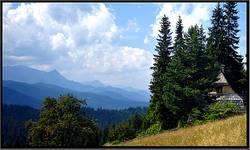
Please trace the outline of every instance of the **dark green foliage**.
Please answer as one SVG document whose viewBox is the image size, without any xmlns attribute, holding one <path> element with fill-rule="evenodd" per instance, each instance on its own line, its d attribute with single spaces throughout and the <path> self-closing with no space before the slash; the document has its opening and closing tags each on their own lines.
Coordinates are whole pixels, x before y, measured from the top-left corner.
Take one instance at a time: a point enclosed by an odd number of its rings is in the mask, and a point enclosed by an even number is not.
<svg viewBox="0 0 250 150">
<path fill-rule="evenodd" d="M 161 124 L 160 123 L 156 123 L 152 125 L 151 124 L 150 128 L 148 128 L 145 132 L 146 135 L 151 135 L 159 133 L 162 129 L 161 128 Z"/>
<path fill-rule="evenodd" d="M 212 90 L 212 83 L 216 81 L 216 78 L 218 74 L 218 67 L 214 64 L 209 63 L 213 60 L 207 54 L 205 47 L 205 38 L 203 28 L 196 25 L 190 27 L 185 35 L 183 42 L 179 42 L 180 46 L 176 46 L 175 54 L 172 59 L 165 74 L 165 78 L 166 84 L 164 87 L 164 91 L 163 95 L 165 106 L 168 110 L 167 114 L 170 116 L 165 118 L 166 126 L 162 126 L 165 128 L 173 128 L 177 126 L 183 126 L 180 124 L 185 124 L 188 118 L 188 114 L 191 113 L 192 109 L 196 107 L 201 108 L 206 106 L 209 102 L 208 92 Z M 178 37 L 180 31 L 177 35 L 175 43 L 178 43 Z M 178 29 L 178 23 L 177 26 Z"/>
<path fill-rule="evenodd" d="M 97 126 L 94 121 L 91 120 L 86 117 L 81 115 L 81 104 L 85 105 L 85 101 L 81 101 L 77 99 L 71 95 L 64 95 L 56 99 L 50 97 L 46 98 L 43 104 L 38 122 L 30 122 L 32 121 L 27 122 L 28 133 L 28 139 L 30 146 L 35 147 L 85 147 L 87 146 L 94 147 L 98 146 L 98 130 Z"/>
<path fill-rule="evenodd" d="M 3 147 L 26 147 L 28 146 L 26 142 L 27 138 L 27 130 L 25 127 L 25 121 L 29 120 L 30 119 L 34 121 L 36 121 L 39 115 L 39 113 L 37 110 L 27 106 L 7 105 L 3 105 L 2 107 L 3 111 L 2 118 L 3 116 L 2 128 L 2 136 L 3 144 L 2 142 Z"/>
<path fill-rule="evenodd" d="M 140 132 L 141 128 L 142 130 L 143 122 L 143 116 L 137 114 L 129 118 L 129 120 L 128 120 L 130 128 L 134 130 L 136 132 Z"/>
<path fill-rule="evenodd" d="M 217 7 L 213 10 L 213 14 L 211 20 L 212 25 L 209 29 L 208 47 L 209 53 L 211 56 L 215 57 L 218 63 L 225 65 L 224 74 L 226 78 L 232 87 L 234 91 L 240 94 L 246 94 L 245 82 L 246 82 L 244 74 L 244 64 L 242 63 L 243 57 L 237 53 L 237 49 L 238 51 L 239 38 L 237 34 L 239 31 L 238 26 L 238 22 L 239 17 L 237 15 L 238 12 L 236 8 L 237 4 L 236 2 L 226 2 L 223 9 L 218 2 Z"/>
<path fill-rule="evenodd" d="M 211 104 L 208 109 L 208 110 L 205 115 L 207 121 L 208 120 L 213 120 L 225 118 L 230 116 L 233 115 L 237 114 L 239 112 L 239 108 L 238 107 L 235 103 L 229 102 L 217 102 L 212 104 Z"/>
<path fill-rule="evenodd" d="M 240 113 L 239 108 L 235 103 L 229 102 L 215 102 L 211 104 L 201 109 L 202 108 L 193 108 L 191 112 L 188 117 L 189 117 L 189 121 L 188 124 L 182 124 L 182 126 L 180 125 L 179 127 L 186 127 L 190 125 L 197 125 L 205 123 L 209 121 L 210 121 L 227 118 L 228 117 L 239 114 Z"/>
<path fill-rule="evenodd" d="M 27 130 L 25 127 L 25 122 L 29 120 L 30 119 L 36 122 L 39 118 L 39 110 L 34 109 L 30 107 L 25 106 L 7 105 L 3 105 L 3 146 L 6 147 L 26 147 L 28 146 L 27 139 Z M 98 136 L 100 145 L 101 145 L 107 142 L 108 132 L 108 127 L 109 127 L 113 124 L 118 124 L 122 122 L 126 121 L 132 116 L 136 114 L 139 114 L 136 116 L 140 116 L 146 113 L 146 108 L 142 108 L 138 107 L 139 108 L 131 108 L 119 110 L 96 109 L 96 110 L 92 108 L 80 108 L 84 110 L 81 111 L 82 115 L 86 114 L 86 116 L 91 118 L 95 120 L 98 126 L 102 130 L 98 131 Z M 19 143 L 19 146 L 15 145 Z"/>
<path fill-rule="evenodd" d="M 207 111 L 209 105 L 203 108 L 193 108 L 191 112 L 188 117 L 189 117 L 189 120 L 188 125 L 195 125 L 204 124 L 202 123 L 206 122 L 206 118 L 205 115 Z"/>
<path fill-rule="evenodd" d="M 128 122 L 119 123 L 121 124 L 114 125 L 110 128 L 108 133 L 108 137 L 107 141 L 110 142 L 119 142 L 135 138 L 143 129 L 143 118 L 144 116 L 137 114 L 133 115 L 135 116 L 130 117 L 127 121 Z"/>
<path fill-rule="evenodd" d="M 170 28 L 170 23 L 168 18 L 164 15 L 160 22 L 161 26 L 161 29 L 159 30 L 159 34 L 157 39 L 158 43 L 156 46 L 155 51 L 156 49 L 157 54 L 154 55 L 154 60 L 155 62 L 151 68 L 154 72 L 152 74 L 153 78 L 150 83 L 150 88 L 149 86 L 152 95 L 151 96 L 149 108 L 148 113 L 148 118 L 149 124 L 153 124 L 157 121 L 161 120 L 162 121 L 159 121 L 163 123 L 166 117 L 166 113 L 165 112 L 167 111 L 164 105 L 162 94 L 163 94 L 163 89 L 165 81 L 164 80 L 163 76 L 166 71 L 168 65 L 170 61 L 170 55 L 173 50 L 172 43 L 171 39 L 172 40 Z"/>
<path fill-rule="evenodd" d="M 225 75 L 233 89 L 237 92 L 243 95 L 242 91 L 244 91 L 244 82 L 246 82 L 241 80 L 244 79 L 244 64 L 242 63 L 243 59 L 244 58 L 240 55 L 239 55 L 237 51 L 239 47 L 239 36 L 236 34 L 239 32 L 238 25 L 239 27 L 238 21 L 239 17 L 237 15 L 238 11 L 236 8 L 238 3 L 234 2 L 227 2 L 224 4 L 225 22 L 225 28 L 226 34 L 225 38 L 226 44 L 226 54 L 225 58 L 226 62 L 224 63 L 225 67 Z"/>
<path fill-rule="evenodd" d="M 108 136 L 108 141 L 113 141 L 117 142 L 124 141 L 126 140 L 135 138 L 134 130 L 131 128 L 130 128 L 128 123 L 124 123 L 120 124 L 111 129 Z"/>
<path fill-rule="evenodd" d="M 185 47 L 184 42 L 183 33 L 184 35 L 183 30 L 183 26 L 181 17 L 179 16 L 178 20 L 176 24 L 176 31 L 175 29 L 176 36 L 174 42 L 175 40 L 174 45 L 174 50 L 176 53 L 177 49 L 179 51 Z"/>
<path fill-rule="evenodd" d="M 225 44 L 226 44 L 225 41 L 226 32 L 224 26 L 225 28 L 225 18 L 223 14 L 223 10 L 220 5 L 220 3 L 218 3 L 216 7 L 213 11 L 213 14 L 211 18 L 211 28 L 210 26 L 209 31 L 208 36 L 209 34 L 208 42 L 208 46 L 209 54 L 214 57 L 216 57 L 217 61 L 223 64 L 225 64 L 226 59 L 225 56 L 226 49 Z"/>
<path fill-rule="evenodd" d="M 85 111 L 86 115 L 96 120 L 97 123 L 100 128 L 103 129 L 107 128 L 114 124 L 117 124 L 123 122 L 127 120 L 132 116 L 136 114 L 141 115 L 145 114 L 147 110 L 147 108 L 146 107 L 140 108 L 142 107 L 136 107 L 134 108 L 123 109 L 117 110 L 113 110 L 99 108 L 95 110 L 96 109 L 90 108 L 86 108 Z"/>
</svg>

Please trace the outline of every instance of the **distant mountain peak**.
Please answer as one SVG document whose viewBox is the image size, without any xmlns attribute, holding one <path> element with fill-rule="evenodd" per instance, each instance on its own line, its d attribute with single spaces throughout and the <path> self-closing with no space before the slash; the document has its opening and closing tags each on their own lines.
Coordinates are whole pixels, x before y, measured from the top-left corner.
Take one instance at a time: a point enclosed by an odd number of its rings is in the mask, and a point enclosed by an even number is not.
<svg viewBox="0 0 250 150">
<path fill-rule="evenodd" d="M 54 69 L 48 73 L 59 74 L 60 76 L 60 73 L 55 69 Z"/>
<path fill-rule="evenodd" d="M 100 81 L 98 80 L 93 80 L 91 81 L 86 81 L 82 84 L 88 85 L 100 87 L 102 87 L 107 86 Z"/>
<path fill-rule="evenodd" d="M 51 70 L 53 71 L 48 72 L 50 75 L 58 78 L 65 79 L 66 81 L 66 78 L 62 75 L 61 75 L 59 71 L 55 69 Z"/>
</svg>

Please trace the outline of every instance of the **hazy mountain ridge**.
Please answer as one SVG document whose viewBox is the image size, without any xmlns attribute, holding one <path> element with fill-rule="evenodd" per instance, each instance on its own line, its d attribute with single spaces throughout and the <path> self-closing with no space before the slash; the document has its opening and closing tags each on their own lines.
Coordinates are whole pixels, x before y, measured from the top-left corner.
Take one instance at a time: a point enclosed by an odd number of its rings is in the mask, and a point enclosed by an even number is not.
<svg viewBox="0 0 250 150">
<path fill-rule="evenodd" d="M 13 89 L 11 89 L 7 87 L 3 87 L 2 92 L 3 90 L 3 103 L 6 104 L 14 104 L 24 106 L 30 106 L 37 109 L 40 108 L 41 104 L 41 100 L 37 99 L 37 98 L 26 95 Z"/>
<path fill-rule="evenodd" d="M 37 108 L 38 103 L 40 105 L 44 99 L 45 97 L 49 96 L 53 97 L 57 97 L 60 95 L 68 93 L 72 94 L 77 97 L 82 99 L 86 99 L 87 101 L 87 106 L 95 108 L 100 108 L 100 107 L 108 109 L 118 109 L 130 107 L 145 106 L 147 106 L 147 102 L 131 101 L 125 98 L 119 97 L 113 97 L 94 93 L 88 92 L 81 92 L 57 86 L 44 83 L 40 83 L 32 84 L 22 82 L 10 81 L 3 81 L 3 87 L 22 94 L 22 95 L 33 98 L 39 100 L 35 105 L 33 100 L 27 101 L 26 99 L 26 103 L 20 103 L 17 101 L 13 101 L 14 98 L 18 99 L 21 96 L 19 96 L 12 92 L 13 93 L 7 93 L 8 91 L 7 90 L 3 90 L 4 94 L 3 95 L 4 103 L 10 102 L 7 104 L 25 105 L 30 106 L 34 108 Z M 12 95 L 12 97 L 10 100 L 10 95 Z"/>
<path fill-rule="evenodd" d="M 5 66 L 3 69 L 3 79 L 6 80 L 10 80 L 34 84 L 35 83 L 46 83 L 51 85 L 55 85 L 76 91 L 85 92 L 89 92 L 97 94 L 99 94 L 112 97 L 119 97 L 125 99 L 127 99 L 133 101 L 141 101 L 148 102 L 150 96 L 149 92 L 132 88 L 126 88 L 126 89 L 114 87 L 107 85 L 104 84 L 97 80 L 91 81 L 86 81 L 85 83 L 81 83 L 69 80 L 64 77 L 56 70 L 55 70 L 48 72 L 38 70 L 34 69 L 24 66 Z"/>
</svg>

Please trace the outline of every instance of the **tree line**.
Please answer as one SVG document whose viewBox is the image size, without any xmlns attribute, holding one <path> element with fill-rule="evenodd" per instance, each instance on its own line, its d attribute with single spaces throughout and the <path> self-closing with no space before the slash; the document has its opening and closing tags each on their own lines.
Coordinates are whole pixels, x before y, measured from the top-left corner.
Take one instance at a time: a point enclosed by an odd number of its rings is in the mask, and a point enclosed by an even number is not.
<svg viewBox="0 0 250 150">
<path fill-rule="evenodd" d="M 3 105 L 3 126 L 2 124 L 3 130 L 2 139 L 3 139 L 2 143 L 3 147 L 28 147 L 29 143 L 27 140 L 28 134 L 28 130 L 25 126 L 25 122 L 29 120 L 36 122 L 40 119 L 40 110 L 32 108 L 33 107 L 14 105 Z M 128 118 L 136 114 L 139 115 L 144 115 L 146 112 L 146 107 L 140 108 L 142 107 L 131 108 L 116 110 L 103 109 L 101 108 L 95 109 L 87 107 L 82 106 L 80 111 L 81 115 L 87 118 L 93 120 L 97 124 L 98 128 L 98 132 L 99 140 L 98 138 L 99 145 L 106 143 L 108 139 L 108 133 L 112 130 L 114 126 L 123 122 L 127 122 Z"/>
<path fill-rule="evenodd" d="M 232 87 L 234 91 L 246 99 L 247 92 L 246 71 L 244 68 L 243 57 L 237 53 L 239 38 L 237 34 L 239 31 L 238 27 L 237 2 L 225 2 L 222 7 L 219 2 L 214 9 L 211 18 L 211 27 L 208 28 L 208 35 L 207 38 L 203 26 L 194 25 L 189 27 L 185 33 L 183 30 L 183 23 L 180 15 L 178 19 L 175 30 L 175 38 L 172 37 L 171 26 L 169 19 L 166 15 L 163 16 L 160 23 L 161 27 L 158 34 L 157 43 L 155 48 L 156 54 L 154 54 L 154 63 L 151 69 L 153 70 L 152 77 L 149 87 L 151 94 L 150 104 L 147 110 L 147 114 L 142 116 L 136 117 L 124 124 L 118 124 L 111 132 L 112 138 L 107 142 L 117 142 L 142 136 L 159 133 L 162 130 L 184 127 L 197 124 L 201 124 L 211 120 L 220 119 L 239 113 L 239 107 L 234 103 L 214 102 L 214 98 L 208 94 L 214 90 L 214 82 L 218 80 L 218 76 L 221 70 L 221 66 L 224 66 L 223 73 L 229 83 Z"/>
</svg>

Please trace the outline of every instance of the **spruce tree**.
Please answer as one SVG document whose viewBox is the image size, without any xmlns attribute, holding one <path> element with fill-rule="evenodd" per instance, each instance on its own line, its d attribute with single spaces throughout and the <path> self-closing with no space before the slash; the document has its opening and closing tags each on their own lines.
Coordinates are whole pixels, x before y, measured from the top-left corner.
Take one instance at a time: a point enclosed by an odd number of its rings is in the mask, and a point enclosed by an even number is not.
<svg viewBox="0 0 250 150">
<path fill-rule="evenodd" d="M 189 27 L 188 31 L 184 36 L 184 41 L 178 43 L 175 47 L 176 52 L 171 61 L 165 75 L 165 79 L 167 82 L 164 87 L 164 100 L 166 107 L 170 112 L 171 116 L 168 121 L 173 127 L 177 126 L 177 122 L 186 122 L 188 118 L 188 114 L 190 114 L 194 108 L 203 109 L 208 103 L 208 94 L 212 89 L 212 84 L 216 79 L 217 75 L 217 71 L 213 64 L 210 64 L 211 60 L 206 51 L 205 46 L 205 35 L 202 26 L 199 28 L 197 25 Z M 175 44 L 183 37 L 180 36 L 181 32 L 176 32 Z M 177 28 L 181 25 L 177 23 Z"/>
<path fill-rule="evenodd" d="M 236 8 L 238 3 L 234 2 L 227 2 L 224 4 L 225 22 L 225 28 L 226 34 L 225 38 L 226 42 L 226 47 L 227 53 L 226 51 L 227 56 L 226 61 L 228 61 L 224 63 L 225 67 L 225 75 L 233 89 L 237 92 L 240 93 L 244 90 L 243 86 L 240 82 L 240 80 L 244 78 L 243 72 L 244 70 L 242 60 L 243 60 L 243 56 L 239 55 L 237 51 L 239 47 L 238 45 L 239 43 L 239 37 L 237 34 L 239 31 L 238 26 L 238 21 L 239 17 L 237 15 L 238 11 Z"/>
<path fill-rule="evenodd" d="M 233 2 L 228 2 L 224 4 L 224 11 L 221 7 L 219 3 L 218 3 L 217 7 L 213 10 L 213 14 L 211 20 L 212 25 L 209 29 L 208 47 L 208 51 L 211 57 L 215 57 L 218 63 L 225 66 L 224 70 L 224 74 L 227 80 L 232 87 L 234 91 L 241 94 L 243 90 L 246 93 L 245 83 L 246 81 L 244 77 L 244 70 L 242 60 L 244 59 L 239 55 L 237 51 L 238 48 L 239 38 L 237 35 L 238 31 L 239 33 L 237 21 L 239 17 L 237 15 L 238 12 L 236 8 L 237 3 Z"/>
<path fill-rule="evenodd" d="M 208 51 L 211 56 L 216 58 L 219 63 L 223 64 L 227 61 L 225 57 L 227 55 L 226 52 L 226 47 L 225 38 L 226 34 L 225 29 L 225 18 L 223 14 L 223 10 L 220 5 L 220 3 L 218 3 L 216 7 L 213 11 L 213 13 L 211 19 L 211 28 L 210 26 L 209 31 L 208 36 L 209 34 L 208 43 Z"/>
<path fill-rule="evenodd" d="M 164 75 L 164 80 L 165 82 L 163 96 L 164 104 L 166 108 L 167 112 L 167 117 L 165 117 L 165 126 L 162 127 L 167 129 L 177 127 L 177 123 L 180 117 L 180 112 L 184 109 L 181 105 L 183 99 L 181 99 L 180 95 L 182 95 L 182 88 L 181 84 L 184 83 L 184 80 L 187 75 L 186 69 L 185 66 L 185 62 L 183 62 L 187 57 L 187 52 L 186 52 L 184 40 L 183 35 L 183 26 L 181 17 L 179 17 L 177 22 L 176 24 L 176 28 L 175 32 L 176 34 L 174 42 L 174 49 L 175 53 L 169 65 L 165 74 Z"/>
<path fill-rule="evenodd" d="M 157 44 L 155 49 L 157 53 L 157 54 L 154 55 L 154 61 L 155 61 L 152 67 L 150 68 L 154 71 L 153 72 L 152 74 L 153 78 L 150 83 L 149 87 L 152 95 L 151 96 L 149 108 L 148 113 L 148 119 L 151 125 L 152 124 L 158 122 L 162 124 L 164 127 L 166 115 L 168 115 L 167 112 L 166 108 L 165 108 L 162 96 L 163 94 L 163 87 L 165 82 L 163 78 L 164 73 L 165 73 L 167 68 L 170 61 L 171 60 L 170 55 L 173 50 L 172 43 L 172 39 L 171 35 L 172 33 L 170 30 L 170 23 L 168 18 L 164 15 L 161 20 L 160 25 L 161 23 L 161 29 L 159 30 L 158 39 L 157 37 L 158 44 Z"/>
<path fill-rule="evenodd" d="M 184 44 L 183 33 L 183 26 L 181 17 L 179 16 L 178 20 L 176 24 L 176 29 L 175 31 L 176 35 L 174 45 L 174 50 L 176 53 L 177 49 L 181 49 L 184 48 Z"/>
</svg>

